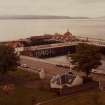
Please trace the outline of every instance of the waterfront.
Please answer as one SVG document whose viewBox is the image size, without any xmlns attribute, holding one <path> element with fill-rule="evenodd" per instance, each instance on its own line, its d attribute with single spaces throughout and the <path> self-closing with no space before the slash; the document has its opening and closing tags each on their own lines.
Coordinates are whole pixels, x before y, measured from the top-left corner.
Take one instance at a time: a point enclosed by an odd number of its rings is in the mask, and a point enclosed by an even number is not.
<svg viewBox="0 0 105 105">
<path fill-rule="evenodd" d="M 41 19 L 37 20 L 39 19 L 34 20 L 36 19 L 33 19 L 29 20 L 31 19 L 26 20 L 22 19 L 23 20 L 19 19 L 20 20 L 13 19 L 15 20 L 0 20 L 0 41 L 8 40 L 12 40 L 24 38 L 37 35 L 49 34 L 53 34 L 57 32 L 60 33 L 65 33 L 68 28 L 72 34 L 73 32 L 73 35 L 78 35 L 86 37 L 89 36 L 87 37 L 98 38 L 102 39 L 104 38 L 105 40 L 105 20 L 88 19 L 53 19 L 43 20 Z"/>
</svg>

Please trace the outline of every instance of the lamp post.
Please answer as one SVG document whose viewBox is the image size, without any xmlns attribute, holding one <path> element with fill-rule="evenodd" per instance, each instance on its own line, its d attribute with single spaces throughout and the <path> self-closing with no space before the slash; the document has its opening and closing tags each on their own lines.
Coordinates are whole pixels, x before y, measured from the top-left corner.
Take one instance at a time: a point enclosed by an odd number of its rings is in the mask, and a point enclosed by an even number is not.
<svg viewBox="0 0 105 105">
<path fill-rule="evenodd" d="M 66 56 L 69 64 L 69 68 L 70 72 L 72 72 L 71 63 L 71 59 L 68 55 Z"/>
</svg>

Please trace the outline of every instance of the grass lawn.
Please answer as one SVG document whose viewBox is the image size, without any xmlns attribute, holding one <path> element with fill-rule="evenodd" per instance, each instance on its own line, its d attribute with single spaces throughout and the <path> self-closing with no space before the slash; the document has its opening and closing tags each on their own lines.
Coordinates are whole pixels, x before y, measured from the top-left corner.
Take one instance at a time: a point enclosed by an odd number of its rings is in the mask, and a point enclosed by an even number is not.
<svg viewBox="0 0 105 105">
<path fill-rule="evenodd" d="M 44 101 L 55 97 L 56 95 L 55 93 L 48 91 L 50 90 L 42 89 L 40 86 L 41 81 L 38 76 L 38 75 L 27 72 L 21 70 L 17 70 L 19 71 L 11 72 L 9 74 L 9 78 L 8 76 L 6 77 L 10 79 L 8 80 L 10 81 L 3 82 L 2 80 L 0 87 L 0 105 L 32 105 L 32 100 L 33 98 L 37 101 L 36 102 Z M 8 95 L 4 93 L 2 87 L 5 83 L 8 84 L 6 83 L 10 84 L 8 83 L 12 84 L 13 83 L 15 87 L 14 91 L 13 93 Z M 39 88 L 38 86 L 36 86 L 34 85 L 39 85 Z M 27 86 L 28 85 L 30 86 Z"/>
<path fill-rule="evenodd" d="M 74 95 L 65 96 L 56 98 L 57 99 L 47 102 L 46 102 L 43 104 L 41 105 L 105 105 L 105 93 L 103 92 L 101 92 L 97 90 L 93 90 L 93 92 L 91 89 L 90 91 L 78 93 Z"/>
<path fill-rule="evenodd" d="M 9 76 L 6 77 L 6 81 L 4 78 L 4 80 L 0 82 L 0 105 L 32 105 L 32 103 L 33 97 L 36 101 L 37 102 L 46 102 L 44 103 L 40 105 L 105 105 L 105 93 L 97 90 L 92 90 L 75 94 L 61 97 L 62 96 L 57 96 L 55 93 L 50 91 L 45 88 L 43 90 L 43 82 L 39 79 L 38 75 L 27 72 L 21 70 L 17 70 L 19 71 L 11 72 L 10 71 Z M 3 91 L 2 86 L 6 84 L 14 84 L 14 88 L 15 87 L 12 94 L 8 94 L 8 95 Z M 55 99 L 51 101 L 50 101 L 47 100 L 52 100 L 50 99 Z M 47 102 L 45 101 L 49 101 L 48 102 Z"/>
</svg>

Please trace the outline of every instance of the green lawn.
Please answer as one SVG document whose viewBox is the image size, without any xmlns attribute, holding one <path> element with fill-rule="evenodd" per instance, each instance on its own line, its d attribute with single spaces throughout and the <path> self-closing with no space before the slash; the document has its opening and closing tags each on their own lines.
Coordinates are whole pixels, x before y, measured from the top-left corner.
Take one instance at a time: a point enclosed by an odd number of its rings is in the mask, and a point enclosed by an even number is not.
<svg viewBox="0 0 105 105">
<path fill-rule="evenodd" d="M 2 81 L 0 83 L 0 105 L 32 105 L 32 101 L 33 97 L 36 101 L 36 102 L 46 102 L 41 105 L 105 105 L 105 93 L 97 90 L 92 90 L 75 94 L 70 95 L 61 97 L 62 96 L 57 96 L 56 93 L 50 91 L 49 89 L 43 88 L 43 83 L 39 78 L 37 74 L 34 74 L 20 70 L 17 71 L 9 73 L 9 77 L 7 75 L 7 79 L 9 78 L 9 80 L 8 82 Z M 3 92 L 2 86 L 8 83 L 13 83 L 15 87 L 14 91 L 13 93 L 8 95 Z M 47 100 L 50 100 L 52 99 L 54 100 L 50 101 Z"/>
<path fill-rule="evenodd" d="M 0 86 L 0 105 L 33 105 L 31 104 L 32 102 L 33 97 L 35 99 L 36 99 L 37 102 L 44 101 L 55 97 L 56 95 L 55 93 L 51 92 L 50 91 L 46 89 L 41 89 L 44 88 L 40 86 L 42 85 L 40 85 L 39 84 L 41 84 L 42 83 L 38 76 L 38 75 L 23 71 L 19 70 L 18 71 L 12 72 L 9 73 L 9 77 L 10 76 L 14 79 L 9 81 L 8 84 L 9 82 L 15 84 L 15 88 L 13 93 L 8 95 L 7 95 L 4 93 L 2 88 L 1 88 L 5 83 L 4 81 L 4 84 L 2 80 L 2 84 Z M 32 88 L 28 88 L 27 86 L 24 85 L 28 85 L 27 84 L 32 86 L 30 87 Z M 40 87 L 36 86 L 38 87 L 34 86 L 37 85 L 39 85 L 39 86 Z M 40 83 L 38 84 L 37 82 L 38 82 Z M 31 84 L 30 83 L 31 81 Z"/>
<path fill-rule="evenodd" d="M 0 105 L 31 105 L 33 97 L 32 99 L 33 96 L 35 98 L 37 102 L 43 101 L 49 99 L 51 99 L 51 97 L 54 97 L 54 94 L 47 91 L 43 91 L 35 89 L 30 89 L 22 87 L 16 87 L 15 93 L 12 95 L 6 96 L 8 95 L 0 94 Z M 0 92 L 1 94 L 1 90 Z"/>
<path fill-rule="evenodd" d="M 47 102 L 46 102 L 43 104 L 41 105 L 105 105 L 105 93 L 103 92 L 101 92 L 96 90 L 92 91 L 93 90 L 85 92 L 78 93 L 74 95 L 75 94 L 71 95 L 62 97 L 59 97 L 54 100 Z"/>
</svg>

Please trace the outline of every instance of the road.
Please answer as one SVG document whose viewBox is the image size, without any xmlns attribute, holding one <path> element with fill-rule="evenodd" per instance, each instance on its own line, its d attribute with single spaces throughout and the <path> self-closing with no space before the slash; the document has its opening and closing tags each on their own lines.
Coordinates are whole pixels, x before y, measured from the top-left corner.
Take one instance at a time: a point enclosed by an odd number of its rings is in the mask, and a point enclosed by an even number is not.
<svg viewBox="0 0 105 105">
<path fill-rule="evenodd" d="M 37 72 L 42 68 L 43 68 L 47 76 L 51 76 L 52 77 L 54 75 L 65 73 L 67 71 L 68 71 L 70 70 L 62 67 L 59 67 L 53 64 L 47 62 L 43 60 L 32 57 L 22 56 L 20 56 L 20 60 L 21 64 L 25 64 L 29 67 L 27 68 L 23 68 L 26 70 L 31 72 L 35 72 L 33 71 Z"/>
</svg>

